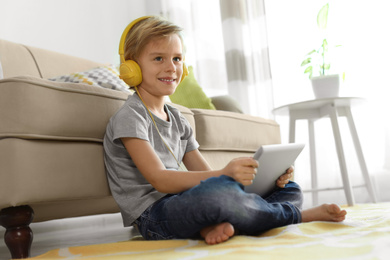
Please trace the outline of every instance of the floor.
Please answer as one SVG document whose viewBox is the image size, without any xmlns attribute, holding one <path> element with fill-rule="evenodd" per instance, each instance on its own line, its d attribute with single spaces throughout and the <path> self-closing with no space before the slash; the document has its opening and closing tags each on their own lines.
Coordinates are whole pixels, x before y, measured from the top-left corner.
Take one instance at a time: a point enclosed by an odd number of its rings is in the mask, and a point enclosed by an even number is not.
<svg viewBox="0 0 390 260">
<path fill-rule="evenodd" d="M 122 222 L 121 215 L 119 214 L 111 214 L 95 216 L 66 219 L 61 220 L 49 221 L 42 223 L 32 223 L 30 226 L 34 233 L 33 244 L 31 250 L 31 256 L 35 256 L 40 255 L 50 250 L 64 247 L 96 244 L 125 241 L 139 234 L 132 228 L 124 228 Z M 10 259 L 10 254 L 4 242 L 4 237 L 5 229 L 0 226 L 0 260 Z"/>
</svg>

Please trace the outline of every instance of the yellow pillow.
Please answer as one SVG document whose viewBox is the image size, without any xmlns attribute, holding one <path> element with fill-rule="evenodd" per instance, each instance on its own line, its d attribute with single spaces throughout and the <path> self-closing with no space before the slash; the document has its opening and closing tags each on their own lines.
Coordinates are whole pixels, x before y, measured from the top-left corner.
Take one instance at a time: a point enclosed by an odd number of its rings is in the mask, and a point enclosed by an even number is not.
<svg viewBox="0 0 390 260">
<path fill-rule="evenodd" d="M 189 74 L 178 86 L 176 90 L 173 94 L 169 96 L 172 102 L 189 108 L 194 108 L 209 109 L 216 110 L 216 109 L 212 102 L 210 98 L 208 98 L 199 85 L 194 76 L 193 69 L 192 65 L 188 68 Z"/>
</svg>

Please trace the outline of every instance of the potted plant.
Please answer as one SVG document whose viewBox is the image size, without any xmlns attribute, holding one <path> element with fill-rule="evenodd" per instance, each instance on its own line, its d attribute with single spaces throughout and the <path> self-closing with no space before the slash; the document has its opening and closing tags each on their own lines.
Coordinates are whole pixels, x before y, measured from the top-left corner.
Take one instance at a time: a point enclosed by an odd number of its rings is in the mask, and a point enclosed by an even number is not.
<svg viewBox="0 0 390 260">
<path fill-rule="evenodd" d="M 310 51 L 305 57 L 305 58 L 301 64 L 301 66 L 305 68 L 304 73 L 308 75 L 311 80 L 312 85 L 314 94 L 317 99 L 322 98 L 337 97 L 339 94 L 340 79 L 338 74 L 329 74 L 330 69 L 331 65 L 329 61 L 329 47 L 328 42 L 325 37 L 322 41 L 320 48 Z M 325 30 L 327 26 L 329 6 L 329 4 L 327 4 L 322 7 L 318 13 L 317 18 L 317 25 L 320 30 Z M 340 45 L 334 46 L 339 47 Z"/>
</svg>

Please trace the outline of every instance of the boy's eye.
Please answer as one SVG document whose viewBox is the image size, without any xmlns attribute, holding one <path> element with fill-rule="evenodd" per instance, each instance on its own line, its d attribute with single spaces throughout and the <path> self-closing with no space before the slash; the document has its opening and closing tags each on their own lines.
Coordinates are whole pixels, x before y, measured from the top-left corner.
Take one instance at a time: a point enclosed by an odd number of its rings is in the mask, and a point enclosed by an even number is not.
<svg viewBox="0 0 390 260">
<path fill-rule="evenodd" d="M 156 57 L 155 60 L 158 61 L 162 61 L 162 57 Z"/>
<path fill-rule="evenodd" d="M 181 60 L 181 57 L 175 57 L 173 60 L 173 61 L 178 62 L 182 61 Z"/>
</svg>

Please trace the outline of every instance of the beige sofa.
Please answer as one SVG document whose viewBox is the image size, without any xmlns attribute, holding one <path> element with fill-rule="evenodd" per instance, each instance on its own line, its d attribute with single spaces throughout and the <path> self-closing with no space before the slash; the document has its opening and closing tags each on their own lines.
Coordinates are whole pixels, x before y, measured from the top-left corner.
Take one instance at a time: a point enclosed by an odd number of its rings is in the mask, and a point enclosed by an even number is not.
<svg viewBox="0 0 390 260">
<path fill-rule="evenodd" d="M 29 227 L 31 221 L 38 222 L 56 219 L 118 212 L 118 207 L 112 197 L 107 183 L 103 159 L 102 141 L 108 120 L 126 100 L 128 93 L 83 84 L 54 82 L 46 79 L 52 77 L 90 69 L 102 65 L 91 61 L 6 41 L 0 39 L 0 60 L 4 77 L 0 83 L 0 224 L 7 229 L 4 239 L 14 258 L 28 258 L 33 233 Z M 213 168 L 221 168 L 231 159 L 238 156 L 251 156 L 258 146 L 265 144 L 280 143 L 280 134 L 279 125 L 271 120 L 227 111 L 213 110 L 191 109 L 176 105 L 181 110 L 193 127 L 202 153 Z"/>
</svg>

